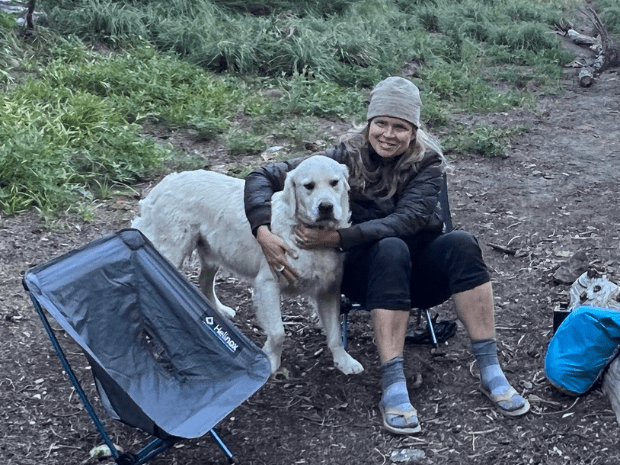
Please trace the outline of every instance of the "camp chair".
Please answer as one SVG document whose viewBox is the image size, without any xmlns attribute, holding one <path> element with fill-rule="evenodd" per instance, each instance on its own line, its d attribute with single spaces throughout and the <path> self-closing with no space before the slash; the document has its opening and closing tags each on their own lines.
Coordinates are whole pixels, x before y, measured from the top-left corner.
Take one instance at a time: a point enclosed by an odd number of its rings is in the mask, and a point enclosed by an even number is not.
<svg viewBox="0 0 620 465">
<path fill-rule="evenodd" d="M 417 325 L 420 326 L 422 314 L 425 319 L 426 325 L 425 329 L 421 330 L 409 329 L 406 334 L 406 340 L 413 343 L 430 344 L 436 349 L 440 343 L 453 336 L 456 330 L 456 324 L 451 321 L 446 321 L 436 322 L 436 318 L 431 317 L 430 309 L 418 309 Z M 348 318 L 351 311 L 364 309 L 363 305 L 357 302 L 352 301 L 347 297 L 343 295 L 341 302 L 341 338 L 343 347 L 347 349 L 348 329 Z M 442 178 L 442 186 L 439 200 L 444 216 L 444 232 L 449 232 L 453 231 L 453 227 L 450 210 L 447 186 L 447 178 L 445 172 Z"/>
<path fill-rule="evenodd" d="M 270 364 L 266 355 L 225 319 L 221 318 L 201 293 L 169 263 L 137 229 L 126 229 L 97 240 L 86 246 L 26 271 L 23 282 L 64 369 L 116 463 L 124 465 L 140 465 L 168 449 L 183 438 L 197 438 L 209 433 L 232 463 L 234 456 L 212 428 L 264 384 L 270 375 Z M 90 364 L 103 409 L 113 418 L 147 433 L 153 437 L 136 453 L 120 453 L 112 442 L 70 365 L 46 316 L 47 311 L 81 348 Z"/>
</svg>

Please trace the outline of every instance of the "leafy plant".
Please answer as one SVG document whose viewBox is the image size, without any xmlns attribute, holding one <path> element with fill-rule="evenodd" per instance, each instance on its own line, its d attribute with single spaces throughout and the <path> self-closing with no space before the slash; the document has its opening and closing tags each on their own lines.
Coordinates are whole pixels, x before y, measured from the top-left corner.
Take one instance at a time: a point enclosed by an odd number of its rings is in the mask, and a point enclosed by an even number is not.
<svg viewBox="0 0 620 465">
<path fill-rule="evenodd" d="M 233 155 L 254 154 L 262 152 L 266 147 L 263 137 L 240 129 L 234 129 L 226 134 L 225 139 L 225 145 L 227 152 Z"/>
<path fill-rule="evenodd" d="M 444 150 L 446 154 L 457 152 L 463 154 L 475 154 L 491 158 L 505 156 L 511 140 L 518 135 L 528 130 L 528 128 L 522 125 L 506 128 L 498 128 L 491 125 L 484 124 L 467 127 L 460 126 L 454 130 L 443 140 L 444 144 Z"/>
</svg>

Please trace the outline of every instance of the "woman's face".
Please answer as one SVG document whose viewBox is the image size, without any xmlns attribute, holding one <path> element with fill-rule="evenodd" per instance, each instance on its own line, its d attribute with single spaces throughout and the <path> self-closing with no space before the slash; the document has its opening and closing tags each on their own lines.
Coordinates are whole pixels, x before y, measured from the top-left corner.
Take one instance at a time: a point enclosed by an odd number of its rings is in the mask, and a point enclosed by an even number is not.
<svg viewBox="0 0 620 465">
<path fill-rule="evenodd" d="M 372 119 L 369 126 L 369 142 L 379 156 L 386 158 L 390 158 L 403 153 L 409 146 L 410 142 L 414 139 L 416 132 L 416 128 L 408 122 L 397 118 L 380 116 Z"/>
</svg>

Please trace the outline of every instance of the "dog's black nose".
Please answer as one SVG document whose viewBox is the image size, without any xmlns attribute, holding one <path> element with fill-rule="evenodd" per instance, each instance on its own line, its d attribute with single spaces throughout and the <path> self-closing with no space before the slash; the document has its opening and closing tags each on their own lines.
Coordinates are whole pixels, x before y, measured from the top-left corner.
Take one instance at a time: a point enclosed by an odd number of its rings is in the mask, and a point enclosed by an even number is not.
<svg viewBox="0 0 620 465">
<path fill-rule="evenodd" d="M 322 217 L 323 216 L 331 215 L 333 211 L 333 204 L 328 202 L 321 202 L 319 205 L 319 213 Z"/>
</svg>

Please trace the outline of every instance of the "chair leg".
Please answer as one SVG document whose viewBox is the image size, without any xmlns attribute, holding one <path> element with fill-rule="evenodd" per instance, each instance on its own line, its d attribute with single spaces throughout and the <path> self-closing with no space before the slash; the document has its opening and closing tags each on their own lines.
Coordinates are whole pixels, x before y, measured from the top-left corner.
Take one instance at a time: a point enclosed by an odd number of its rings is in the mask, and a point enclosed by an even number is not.
<svg viewBox="0 0 620 465">
<path fill-rule="evenodd" d="M 430 333 L 434 348 L 438 348 L 438 342 L 435 333 L 430 313 L 429 309 L 424 309 L 420 311 L 424 311 L 426 321 L 427 323 L 427 328 L 429 332 Z"/>
</svg>

